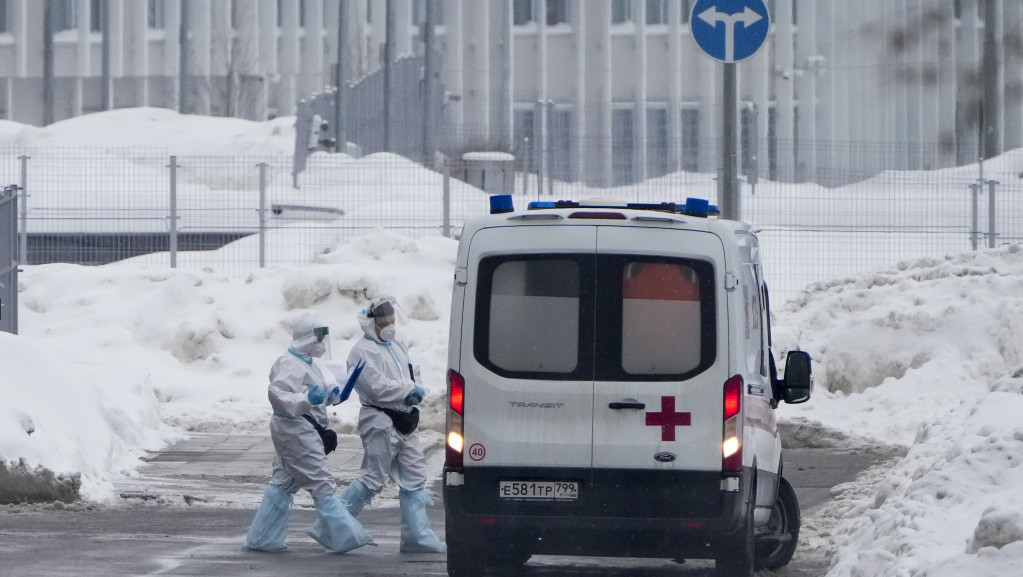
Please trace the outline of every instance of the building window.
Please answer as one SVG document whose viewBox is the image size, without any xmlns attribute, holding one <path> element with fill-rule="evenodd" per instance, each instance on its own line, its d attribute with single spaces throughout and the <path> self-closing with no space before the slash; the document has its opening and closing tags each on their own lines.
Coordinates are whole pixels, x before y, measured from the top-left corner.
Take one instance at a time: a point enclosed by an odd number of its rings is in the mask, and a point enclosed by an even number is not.
<svg viewBox="0 0 1023 577">
<path fill-rule="evenodd" d="M 513 23 L 517 26 L 522 26 L 536 21 L 536 8 L 534 0 L 513 0 Z M 569 15 L 568 0 L 547 0 L 546 5 L 546 24 L 550 26 L 569 22 Z"/>
<path fill-rule="evenodd" d="M 106 3 L 95 0 L 90 5 L 90 29 L 97 32 L 102 31 L 103 25 L 103 5 Z"/>
<path fill-rule="evenodd" d="M 647 111 L 647 162 L 648 178 L 654 178 L 668 174 L 668 125 L 667 108 L 649 107 Z"/>
<path fill-rule="evenodd" d="M 166 4 L 165 0 L 148 0 L 148 27 L 152 29 L 163 29 L 166 27 L 165 18 L 165 4 Z"/>
<path fill-rule="evenodd" d="M 612 184 L 616 186 L 635 183 L 635 176 L 634 161 L 635 157 L 634 138 L 634 117 L 632 108 L 626 109 L 616 109 L 612 111 Z"/>
<path fill-rule="evenodd" d="M 683 24 L 687 24 L 689 21 L 692 8 L 693 0 L 681 0 L 682 4 L 681 9 L 681 20 Z"/>
<path fill-rule="evenodd" d="M 740 134 L 740 152 L 741 172 L 752 182 L 759 178 L 760 160 L 758 156 L 760 138 L 759 131 L 758 117 L 759 113 L 754 104 L 749 103 L 742 106 L 740 114 L 741 121 Z"/>
<path fill-rule="evenodd" d="M 568 4 L 568 0 L 547 0 L 546 11 L 547 25 L 551 26 L 563 23 L 568 23 L 570 18 L 570 13 Z"/>
<path fill-rule="evenodd" d="M 444 20 L 443 13 L 443 2 L 439 0 L 413 0 L 412 7 L 412 21 L 414 25 L 421 26 L 426 23 L 427 9 L 427 4 L 431 1 L 435 2 L 436 21 L 434 25 L 442 25 Z"/>
<path fill-rule="evenodd" d="M 533 171 L 537 165 L 538 155 L 538 147 L 536 141 L 535 110 L 523 107 L 514 109 L 513 116 L 514 146 L 516 150 L 516 157 L 525 162 L 524 171 Z"/>
<path fill-rule="evenodd" d="M 776 131 L 777 119 L 776 109 L 772 104 L 768 111 L 768 133 L 767 137 L 768 157 L 766 167 L 762 161 L 760 165 L 762 176 L 772 180 L 777 178 L 777 162 L 778 158 L 777 145 L 777 129 Z"/>
<path fill-rule="evenodd" d="M 534 21 L 533 8 L 533 0 L 514 0 L 513 9 L 513 24 L 517 26 L 522 26 Z"/>
<path fill-rule="evenodd" d="M 700 140 L 699 136 L 699 112 L 698 105 L 691 105 L 682 107 L 681 113 L 682 135 L 681 133 L 682 157 L 682 170 L 689 172 L 697 172 L 698 168 Z"/>
<path fill-rule="evenodd" d="M 646 23 L 651 25 L 668 24 L 668 8 L 667 4 L 669 0 L 646 0 Z"/>
<path fill-rule="evenodd" d="M 54 31 L 61 31 L 77 28 L 77 21 L 75 17 L 76 7 L 71 0 L 61 0 L 59 1 L 50 3 L 52 27 Z"/>
<path fill-rule="evenodd" d="M 620 24 L 632 21 L 632 0 L 612 0 L 612 24 Z"/>
<path fill-rule="evenodd" d="M 307 4 L 306 0 L 299 0 L 298 5 L 299 10 L 298 19 L 298 25 L 300 28 L 305 27 L 307 15 Z M 277 26 L 281 27 L 283 23 L 283 11 L 282 0 L 277 0 Z"/>
<path fill-rule="evenodd" d="M 73 0 L 58 0 L 51 3 L 53 28 L 55 32 L 78 29 L 78 3 Z M 102 30 L 102 3 L 98 1 L 93 1 L 90 5 L 90 30 L 98 32 Z"/>
<path fill-rule="evenodd" d="M 570 154 L 572 133 L 571 129 L 572 123 L 572 110 L 568 108 L 562 108 L 556 107 L 551 118 L 551 138 L 552 144 L 549 152 L 550 158 L 548 169 L 552 177 L 565 181 L 571 181 L 573 168 Z"/>
<path fill-rule="evenodd" d="M 8 17 L 8 4 L 7 0 L 0 0 L 0 33 L 5 33 L 10 31 Z"/>
</svg>

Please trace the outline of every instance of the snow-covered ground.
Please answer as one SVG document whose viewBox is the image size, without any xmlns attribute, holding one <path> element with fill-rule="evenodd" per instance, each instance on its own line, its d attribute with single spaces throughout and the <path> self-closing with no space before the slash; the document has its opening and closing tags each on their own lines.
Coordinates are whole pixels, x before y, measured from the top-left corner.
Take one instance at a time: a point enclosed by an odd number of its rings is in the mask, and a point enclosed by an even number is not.
<svg viewBox="0 0 1023 577">
<path fill-rule="evenodd" d="M 422 367 L 428 395 L 426 428 L 441 429 L 451 277 L 457 242 L 438 236 L 414 239 L 378 229 L 340 242 L 324 234 L 321 249 L 295 255 L 295 261 L 235 277 L 210 269 L 171 269 L 151 257 L 94 268 L 62 264 L 26 267 L 19 280 L 21 335 L 0 335 L 0 458 L 10 469 L 43 467 L 58 474 L 80 474 L 82 497 L 99 502 L 111 499 L 114 480 L 134 474 L 145 451 L 159 449 L 193 431 L 262 431 L 267 423 L 266 376 L 272 361 L 288 346 L 291 324 L 310 311 L 329 320 L 334 356 L 344 356 L 360 333 L 354 316 L 375 293 L 388 292 L 397 296 L 409 317 L 400 329 Z M 797 347 L 811 352 L 817 386 L 811 403 L 778 409 L 792 443 L 819 443 L 822 433 L 838 447 L 853 448 L 863 443 L 889 446 L 906 456 L 837 491 L 835 499 L 807 518 L 801 552 L 833 558 L 829 577 L 978 575 L 1004 577 L 1023 574 L 1023 303 L 1023 248 L 1012 244 L 998 249 L 889 263 L 870 273 L 819 279 L 786 303 L 775 302 L 773 327 L 777 355 Z M 231 130 L 230 142 L 251 142 L 277 150 L 290 135 L 265 123 L 185 119 L 139 111 L 147 120 L 147 142 L 159 142 L 164 131 L 176 146 L 217 146 L 221 125 Z M 74 132 L 117 139 L 135 122 L 130 111 L 118 111 L 115 121 L 103 122 L 103 115 L 71 122 Z M 0 143 L 45 137 L 65 141 L 60 124 L 41 130 L 0 123 Z M 334 425 L 343 432 L 354 431 L 356 406 L 347 402 L 335 409 Z M 777 259 L 767 272 L 785 276 L 786 260 Z M 886 255 L 883 241 L 856 249 Z M 765 254 L 771 251 L 772 235 L 763 236 Z"/>
</svg>

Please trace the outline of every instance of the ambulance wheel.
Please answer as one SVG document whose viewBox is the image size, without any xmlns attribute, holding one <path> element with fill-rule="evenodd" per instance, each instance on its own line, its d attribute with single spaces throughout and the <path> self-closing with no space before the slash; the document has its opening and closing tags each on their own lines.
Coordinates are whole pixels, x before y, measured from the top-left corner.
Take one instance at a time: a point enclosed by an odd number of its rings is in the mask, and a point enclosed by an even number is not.
<svg viewBox="0 0 1023 577">
<path fill-rule="evenodd" d="M 744 520 L 738 530 L 719 546 L 715 559 L 715 577 L 752 577 L 754 569 L 754 518 L 756 487 L 754 483 Z"/>
<path fill-rule="evenodd" d="M 757 536 L 756 553 L 756 569 L 776 570 L 788 564 L 792 557 L 797 546 L 801 522 L 799 506 L 795 492 L 788 481 L 783 476 L 779 483 L 777 500 L 772 510 L 770 518 L 763 534 Z"/>
<path fill-rule="evenodd" d="M 485 569 L 486 558 L 482 545 L 479 540 L 456 535 L 449 531 L 446 535 L 447 559 L 447 572 L 449 577 L 482 577 Z"/>
</svg>

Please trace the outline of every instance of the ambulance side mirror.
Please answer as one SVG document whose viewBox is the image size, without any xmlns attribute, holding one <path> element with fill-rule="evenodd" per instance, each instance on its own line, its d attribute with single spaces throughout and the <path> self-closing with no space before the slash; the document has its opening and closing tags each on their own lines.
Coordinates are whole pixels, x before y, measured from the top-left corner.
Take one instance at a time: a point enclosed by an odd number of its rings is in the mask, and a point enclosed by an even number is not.
<svg viewBox="0 0 1023 577">
<path fill-rule="evenodd" d="M 812 379 L 811 360 L 809 354 L 804 351 L 791 351 L 787 353 L 784 377 L 782 384 L 782 399 L 789 404 L 797 404 L 805 402 L 810 398 L 813 384 Z"/>
</svg>

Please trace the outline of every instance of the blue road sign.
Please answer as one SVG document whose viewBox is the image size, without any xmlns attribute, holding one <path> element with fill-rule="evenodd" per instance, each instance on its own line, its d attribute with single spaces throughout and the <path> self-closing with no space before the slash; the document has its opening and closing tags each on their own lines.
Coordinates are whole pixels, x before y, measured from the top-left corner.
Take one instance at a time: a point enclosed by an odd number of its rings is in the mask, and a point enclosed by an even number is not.
<svg viewBox="0 0 1023 577">
<path fill-rule="evenodd" d="M 767 6 L 764 0 L 698 0 L 693 6 L 690 15 L 690 23 L 691 35 L 701 50 L 712 58 L 725 63 L 735 63 L 752 57 L 766 42 L 770 29 L 770 18 Z"/>
</svg>

